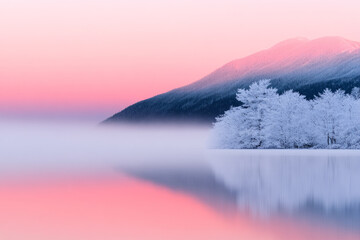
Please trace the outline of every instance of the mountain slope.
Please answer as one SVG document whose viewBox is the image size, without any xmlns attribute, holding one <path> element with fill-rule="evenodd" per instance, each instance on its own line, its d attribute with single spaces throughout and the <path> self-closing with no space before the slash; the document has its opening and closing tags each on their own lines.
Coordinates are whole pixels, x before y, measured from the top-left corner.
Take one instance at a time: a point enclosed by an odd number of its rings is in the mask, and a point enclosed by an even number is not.
<svg viewBox="0 0 360 240">
<path fill-rule="evenodd" d="M 326 37 L 321 39 L 310 40 L 299 38 L 292 39 L 281 42 L 270 48 L 241 59 L 234 60 L 194 83 L 148 99 L 134 104 L 104 121 L 105 122 L 132 121 L 171 120 L 178 120 L 201 121 L 212 122 L 219 115 L 231 107 L 239 104 L 235 98 L 237 88 L 246 88 L 253 82 L 264 78 L 272 79 L 272 85 L 282 91 L 293 89 L 311 98 L 319 92 L 326 88 L 336 89 L 340 88 L 349 91 L 355 86 L 360 87 L 360 43 L 337 37 Z"/>
</svg>

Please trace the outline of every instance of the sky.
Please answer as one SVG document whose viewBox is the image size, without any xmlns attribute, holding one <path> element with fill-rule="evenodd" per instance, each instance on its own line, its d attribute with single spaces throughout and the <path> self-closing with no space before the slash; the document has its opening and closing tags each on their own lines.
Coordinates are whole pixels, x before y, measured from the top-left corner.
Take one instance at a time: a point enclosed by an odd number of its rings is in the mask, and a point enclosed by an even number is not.
<svg viewBox="0 0 360 240">
<path fill-rule="evenodd" d="M 356 0 L 226 0 L 221 1 L 207 0 L 185 0 L 179 1 L 157 0 L 148 1 L 142 0 L 0 0 L 0 116 L 17 116 L 24 117 L 35 116 L 46 117 L 51 116 L 59 118 L 78 117 L 99 121 L 119 111 L 130 104 L 196 81 L 226 63 L 230 61 L 270 47 L 280 41 L 295 37 L 306 37 L 311 39 L 326 36 L 340 36 L 356 41 L 360 41 L 360 34 L 358 30 L 360 2 Z"/>
</svg>

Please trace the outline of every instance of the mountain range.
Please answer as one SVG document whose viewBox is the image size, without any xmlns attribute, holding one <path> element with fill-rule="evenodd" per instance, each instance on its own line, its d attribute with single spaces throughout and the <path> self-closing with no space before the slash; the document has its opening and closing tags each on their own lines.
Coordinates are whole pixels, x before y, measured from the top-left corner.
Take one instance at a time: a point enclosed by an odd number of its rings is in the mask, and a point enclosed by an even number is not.
<svg viewBox="0 0 360 240">
<path fill-rule="evenodd" d="M 222 114 L 232 106 L 236 106 L 240 104 L 235 98 L 238 88 L 246 88 L 255 81 L 263 79 L 271 79 L 271 85 L 281 92 L 292 89 L 311 99 L 326 88 L 334 90 L 342 89 L 348 92 L 354 87 L 360 87 L 360 42 L 351 41 L 340 37 L 325 37 L 313 40 L 303 38 L 294 38 L 279 43 L 270 48 L 240 59 L 235 60 L 228 63 L 201 79 L 191 84 L 153 97 L 136 103 L 128 107 L 104 121 L 105 123 L 120 122 L 127 122 L 172 121 L 196 121 L 209 123 L 214 122 L 216 117 Z"/>
</svg>

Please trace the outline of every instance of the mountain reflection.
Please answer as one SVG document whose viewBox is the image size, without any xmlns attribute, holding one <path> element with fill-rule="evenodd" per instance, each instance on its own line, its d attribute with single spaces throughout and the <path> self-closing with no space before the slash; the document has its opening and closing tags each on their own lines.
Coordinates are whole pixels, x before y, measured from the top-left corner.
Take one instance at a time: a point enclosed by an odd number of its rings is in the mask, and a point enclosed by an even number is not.
<svg viewBox="0 0 360 240">
<path fill-rule="evenodd" d="M 360 230 L 360 189 L 357 185 L 360 181 L 360 152 L 356 151 L 303 150 L 265 150 L 261 151 L 255 150 L 210 150 L 206 155 L 206 160 L 202 169 L 173 168 L 149 169 L 123 169 L 126 173 L 170 188 L 174 190 L 183 191 L 192 195 L 218 209 L 230 209 L 250 212 L 253 217 L 269 217 L 282 215 L 334 224 L 340 226 Z"/>
</svg>

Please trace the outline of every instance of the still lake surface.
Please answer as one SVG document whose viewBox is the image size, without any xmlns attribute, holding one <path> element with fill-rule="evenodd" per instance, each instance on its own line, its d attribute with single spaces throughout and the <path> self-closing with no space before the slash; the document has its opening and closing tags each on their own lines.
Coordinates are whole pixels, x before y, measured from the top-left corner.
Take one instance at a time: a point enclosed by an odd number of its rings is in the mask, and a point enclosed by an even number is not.
<svg viewBox="0 0 360 240">
<path fill-rule="evenodd" d="M 356 150 L 219 150 L 207 149 L 209 128 L 194 126 L 138 126 L 96 127 L 84 124 L 17 122 L 1 122 L 0 153 L 0 239 L 65 239 L 211 239 L 360 239 L 360 151 Z"/>
</svg>

